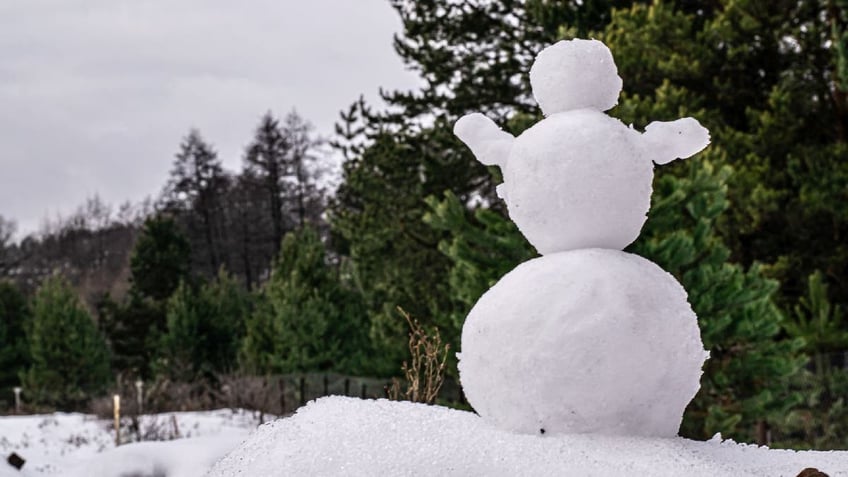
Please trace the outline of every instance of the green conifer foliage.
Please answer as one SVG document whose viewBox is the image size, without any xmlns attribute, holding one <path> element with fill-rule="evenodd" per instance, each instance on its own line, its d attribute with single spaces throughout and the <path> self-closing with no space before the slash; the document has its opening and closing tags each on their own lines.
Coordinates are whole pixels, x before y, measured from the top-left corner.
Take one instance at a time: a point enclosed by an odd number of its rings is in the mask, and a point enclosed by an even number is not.
<svg viewBox="0 0 848 477">
<path fill-rule="evenodd" d="M 241 284 L 222 269 L 214 281 L 193 288 L 185 282 L 181 283 L 168 301 L 166 311 L 166 330 L 160 341 L 156 366 L 158 374 L 185 381 L 231 371 L 236 368 L 238 349 L 243 335 L 244 321 L 249 309 L 248 297 Z"/>
<path fill-rule="evenodd" d="M 441 320 L 447 325 L 439 330 L 448 342 L 459 344 L 462 326 L 468 313 L 480 296 L 517 265 L 536 255 L 532 247 L 520 233 L 514 223 L 495 210 L 480 207 L 471 212 L 466 209 L 455 194 L 447 191 L 441 200 L 432 195 L 426 199 L 430 210 L 423 219 L 430 226 L 450 234 L 439 245 L 439 250 L 453 262 L 448 274 L 449 291 L 454 307 L 448 314 L 449 320 Z M 452 355 L 449 362 L 448 375 L 456 376 L 455 359 Z"/>
<path fill-rule="evenodd" d="M 286 235 L 270 279 L 264 287 L 256 308 L 248 320 L 242 350 L 242 363 L 248 371 L 256 373 L 283 373 L 332 370 L 339 372 L 354 373 L 359 372 L 367 340 L 367 329 L 362 318 L 362 311 L 356 307 L 356 296 L 342 287 L 334 271 L 326 264 L 324 247 L 316 230 L 308 227 Z"/>
<path fill-rule="evenodd" d="M 32 307 L 32 321 L 27 331 L 31 356 L 31 366 L 23 377 L 24 387 L 30 397 L 37 403 L 68 408 L 78 408 L 89 399 L 104 391 L 111 380 L 108 348 L 90 315 L 68 283 L 57 275 L 46 280 L 35 295 Z"/>
<path fill-rule="evenodd" d="M 652 208 L 640 238 L 629 250 L 652 260 L 673 275 L 687 290 L 690 303 L 697 315 L 705 348 L 710 352 L 701 381 L 701 389 L 687 409 L 681 430 L 681 435 L 705 440 L 717 432 L 744 442 L 755 442 L 761 437 L 756 434 L 758 423 L 776 424 L 799 401 L 789 388 L 790 378 L 798 372 L 805 360 L 799 353 L 801 341 L 779 339 L 783 317 L 773 300 L 778 284 L 764 277 L 759 266 L 747 268 L 728 262 L 730 252 L 716 232 L 715 221 L 727 207 L 726 184 L 731 171 L 728 167 L 716 169 L 707 158 L 699 157 L 677 165 L 686 175 L 675 175 L 660 169 L 657 173 Z"/>
<path fill-rule="evenodd" d="M 147 220 L 136 243 L 131 259 L 132 286 L 142 295 L 157 301 L 164 301 L 174 292 L 179 284 L 188 274 L 190 267 L 190 245 L 184 234 L 179 230 L 174 220 L 163 216 L 156 216 Z"/>
<path fill-rule="evenodd" d="M 829 298 L 828 287 L 823 273 L 816 271 L 807 278 L 807 294 L 799 301 L 783 326 L 790 336 L 803 340 L 805 353 L 812 360 L 801 374 L 795 377 L 792 384 L 803 396 L 802 404 L 791 411 L 778 429 L 777 438 L 781 444 L 792 448 L 829 449 L 844 449 L 848 443 L 848 431 L 845 425 L 848 420 L 848 371 L 845 367 L 844 345 L 848 340 L 845 319 L 845 310 L 840 306 L 832 304 Z"/>
<path fill-rule="evenodd" d="M 13 284 L 0 280 L 0 402 L 12 403 L 14 398 L 13 388 L 20 385 L 20 376 L 29 364 L 29 348 L 25 330 L 30 318 L 30 313 L 26 298 Z"/>
<path fill-rule="evenodd" d="M 131 287 L 124 303 L 116 303 L 107 297 L 98 306 L 101 327 L 109 340 L 116 371 L 126 374 L 147 377 L 151 375 L 150 365 L 155 357 L 160 338 L 166 328 L 166 303 L 182 281 L 188 279 L 191 255 L 189 242 L 172 218 L 159 215 L 147 219 L 137 240 L 130 261 Z"/>
</svg>

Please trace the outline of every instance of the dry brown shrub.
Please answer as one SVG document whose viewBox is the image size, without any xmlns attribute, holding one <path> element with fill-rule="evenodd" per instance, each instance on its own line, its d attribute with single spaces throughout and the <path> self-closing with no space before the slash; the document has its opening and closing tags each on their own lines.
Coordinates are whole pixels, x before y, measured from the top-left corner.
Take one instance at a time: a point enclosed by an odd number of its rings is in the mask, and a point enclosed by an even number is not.
<svg viewBox="0 0 848 477">
<path fill-rule="evenodd" d="M 411 357 L 411 362 L 404 361 L 401 367 L 404 375 L 404 383 L 395 377 L 387 391 L 389 399 L 396 400 L 404 400 L 429 404 L 434 403 L 444 382 L 446 366 L 450 345 L 442 343 L 438 328 L 434 328 L 432 335 L 416 320 L 412 318 L 406 311 L 399 307 L 398 311 L 406 320 L 410 328 L 408 344 Z"/>
</svg>

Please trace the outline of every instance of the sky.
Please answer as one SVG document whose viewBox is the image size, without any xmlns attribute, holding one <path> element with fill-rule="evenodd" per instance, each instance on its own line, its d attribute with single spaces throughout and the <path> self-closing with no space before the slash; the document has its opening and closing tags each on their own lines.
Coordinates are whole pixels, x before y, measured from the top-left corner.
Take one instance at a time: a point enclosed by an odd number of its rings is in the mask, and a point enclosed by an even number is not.
<svg viewBox="0 0 848 477">
<path fill-rule="evenodd" d="M 392 49 L 392 35 L 401 29 L 401 22 L 386 0 L 161 0 L 0 0 L 0 215 L 18 222 L 19 235 L 37 230 L 43 221 L 70 213 L 95 193 L 112 205 L 157 195 L 165 183 L 180 141 L 194 127 L 215 147 L 226 169 L 239 171 L 244 150 L 261 116 L 269 110 L 281 116 L 294 108 L 324 137 L 329 137 L 340 112 L 362 95 L 373 104 L 379 104 L 378 88 L 412 90 L 419 83 Z"/>
</svg>

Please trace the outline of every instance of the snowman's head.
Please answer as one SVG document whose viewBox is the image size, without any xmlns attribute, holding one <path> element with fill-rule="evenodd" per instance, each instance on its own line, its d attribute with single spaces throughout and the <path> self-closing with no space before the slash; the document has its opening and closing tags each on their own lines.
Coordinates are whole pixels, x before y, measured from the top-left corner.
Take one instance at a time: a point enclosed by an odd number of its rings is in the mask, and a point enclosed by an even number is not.
<svg viewBox="0 0 848 477">
<path fill-rule="evenodd" d="M 616 106 L 622 86 L 622 80 L 617 73 L 617 69 L 610 51 L 601 41 L 575 39 L 567 41 L 561 41 L 544 49 L 538 54 L 530 72 L 530 80 L 534 96 L 545 116 L 566 111 L 588 108 L 604 111 Z"/>
</svg>

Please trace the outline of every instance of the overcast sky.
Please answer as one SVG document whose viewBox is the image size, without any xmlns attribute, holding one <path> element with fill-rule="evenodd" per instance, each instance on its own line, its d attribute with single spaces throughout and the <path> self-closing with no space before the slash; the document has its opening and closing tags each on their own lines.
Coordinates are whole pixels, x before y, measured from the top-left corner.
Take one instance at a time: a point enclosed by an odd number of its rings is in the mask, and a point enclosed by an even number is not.
<svg viewBox="0 0 848 477">
<path fill-rule="evenodd" d="M 339 112 L 362 94 L 375 103 L 379 87 L 410 90 L 418 83 L 392 50 L 392 34 L 400 29 L 400 21 L 385 0 L 42 0 L 0 0 L 0 215 L 17 220 L 21 232 L 35 231 L 44 218 L 70 212 L 95 193 L 112 204 L 157 194 L 165 182 L 180 140 L 194 126 L 214 145 L 228 170 L 239 170 L 243 150 L 262 114 L 270 109 L 280 116 L 295 107 L 322 135 L 330 135 Z"/>
</svg>

